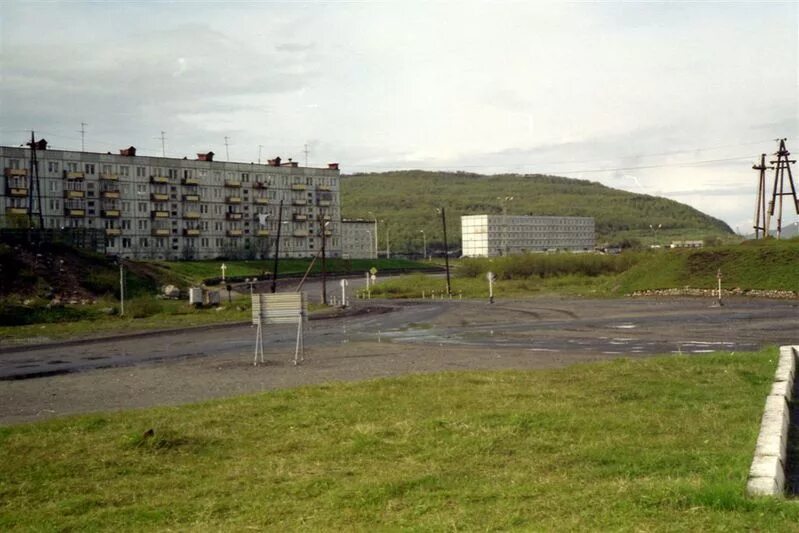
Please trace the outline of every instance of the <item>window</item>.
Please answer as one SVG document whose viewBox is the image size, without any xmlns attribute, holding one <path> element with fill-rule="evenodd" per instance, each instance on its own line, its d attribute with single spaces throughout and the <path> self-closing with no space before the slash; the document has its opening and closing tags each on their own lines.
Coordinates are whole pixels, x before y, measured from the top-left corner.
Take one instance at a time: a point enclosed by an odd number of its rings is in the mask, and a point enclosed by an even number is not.
<svg viewBox="0 0 799 533">
<path fill-rule="evenodd" d="M 19 169 L 20 167 L 20 160 L 16 159 L 10 159 L 9 162 L 9 167 L 12 169 Z"/>
<path fill-rule="evenodd" d="M 55 161 L 49 161 L 48 164 L 48 172 L 53 173 L 58 173 L 59 169 L 59 163 Z"/>
<path fill-rule="evenodd" d="M 177 169 L 168 169 L 168 177 L 171 179 L 176 179 L 177 177 Z"/>
<path fill-rule="evenodd" d="M 138 212 L 143 213 L 147 212 L 147 203 L 145 202 L 138 202 L 137 207 Z"/>
<path fill-rule="evenodd" d="M 95 164 L 87 163 L 86 163 L 84 168 L 86 173 L 91 175 L 95 174 Z"/>
<path fill-rule="evenodd" d="M 71 163 L 67 163 L 67 170 L 70 172 L 77 172 L 78 170 L 78 164 L 74 162 L 69 162 Z"/>
<path fill-rule="evenodd" d="M 120 175 L 126 177 L 130 175 L 129 172 L 130 167 L 125 165 L 120 165 L 119 170 L 120 168 Z"/>
<path fill-rule="evenodd" d="M 103 165 L 102 166 L 102 172 L 105 174 L 111 174 L 112 172 L 112 165 L 105 164 Z"/>
</svg>

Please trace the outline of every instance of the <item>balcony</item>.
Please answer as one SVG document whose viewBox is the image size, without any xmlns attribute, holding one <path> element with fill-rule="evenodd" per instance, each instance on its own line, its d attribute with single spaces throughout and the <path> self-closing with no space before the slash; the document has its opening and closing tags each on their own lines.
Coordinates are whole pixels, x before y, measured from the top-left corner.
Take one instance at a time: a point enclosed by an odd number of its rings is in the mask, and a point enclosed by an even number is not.
<svg viewBox="0 0 799 533">
<path fill-rule="evenodd" d="M 119 199 L 120 197 L 120 191 L 116 190 L 109 190 L 105 191 L 101 191 L 101 198 L 108 199 Z"/>
<path fill-rule="evenodd" d="M 187 178 L 183 178 L 181 181 L 182 185 L 193 186 L 199 185 L 199 178 L 188 177 Z"/>
<path fill-rule="evenodd" d="M 170 234 L 170 230 L 165 228 L 153 228 L 151 231 L 151 235 L 160 237 L 169 236 Z"/>
<path fill-rule="evenodd" d="M 72 171 L 66 171 L 65 169 L 64 174 L 64 178 L 68 180 L 81 180 L 85 179 L 85 174 L 84 172 Z"/>
<path fill-rule="evenodd" d="M 305 191 L 307 187 L 303 184 L 293 184 L 292 183 L 291 190 L 296 191 Z"/>
<path fill-rule="evenodd" d="M 234 188 L 240 188 L 241 186 L 241 182 L 236 180 L 225 180 L 224 185 L 225 187 Z"/>
<path fill-rule="evenodd" d="M 257 197 L 253 198 L 253 202 L 258 205 L 266 205 L 269 203 L 268 198 L 264 198 Z"/>
<path fill-rule="evenodd" d="M 308 237 L 308 231 L 306 230 L 294 230 L 293 232 L 293 236 L 296 237 L 301 238 Z"/>
<path fill-rule="evenodd" d="M 27 177 L 27 169 L 4 168 L 4 175 L 7 177 Z"/>
<path fill-rule="evenodd" d="M 307 205 L 307 201 L 304 199 L 296 199 L 292 200 L 292 205 L 298 206 L 302 206 Z"/>
<path fill-rule="evenodd" d="M 190 202 L 196 202 L 200 201 L 200 196 L 197 194 L 184 194 L 182 197 L 183 201 Z"/>
<path fill-rule="evenodd" d="M 326 230 L 324 234 L 327 237 L 329 237 L 333 235 L 333 232 L 330 230 Z"/>
<path fill-rule="evenodd" d="M 265 183 L 256 181 L 256 182 L 253 183 L 253 189 L 265 189 L 267 188 L 267 184 Z"/>
<path fill-rule="evenodd" d="M 268 237 L 270 234 L 269 230 L 263 229 L 258 229 L 257 231 L 256 229 L 255 235 L 258 237 Z"/>
<path fill-rule="evenodd" d="M 104 218 L 119 218 L 121 214 L 120 210 L 118 209 L 108 209 L 104 210 L 101 210 L 101 216 Z"/>
<path fill-rule="evenodd" d="M 331 205 L 331 201 L 327 200 L 320 200 L 316 203 L 321 207 L 328 207 Z"/>
<path fill-rule="evenodd" d="M 27 208 L 21 207 L 10 207 L 6 209 L 6 213 L 8 214 L 19 215 L 26 215 L 27 213 Z"/>
<path fill-rule="evenodd" d="M 168 218 L 169 216 L 169 212 L 167 211 L 158 210 L 155 210 L 151 211 L 151 218 L 157 219 L 158 218 Z"/>
<path fill-rule="evenodd" d="M 169 195 L 165 193 L 151 193 L 150 197 L 151 201 L 156 202 L 165 202 L 169 200 Z"/>
<path fill-rule="evenodd" d="M 117 236 L 121 235 L 121 229 L 117 228 L 106 228 L 105 231 L 105 235 L 108 236 Z"/>
<path fill-rule="evenodd" d="M 163 176 L 151 175 L 150 178 L 150 182 L 153 183 L 161 184 L 165 184 L 169 183 L 169 179 L 167 176 Z"/>
<path fill-rule="evenodd" d="M 101 173 L 99 174 L 99 178 L 100 180 L 109 181 L 117 181 L 119 180 L 119 176 L 115 174 L 107 173 Z"/>
<path fill-rule="evenodd" d="M 324 192 L 329 192 L 333 189 L 329 186 L 325 186 L 319 185 L 321 186 L 317 186 L 317 191 Z"/>
<path fill-rule="evenodd" d="M 242 220 L 243 214 L 239 212 L 229 212 L 227 213 L 226 214 L 226 219 L 229 220 Z"/>
<path fill-rule="evenodd" d="M 66 216 L 73 217 L 85 217 L 85 210 L 81 208 L 65 208 L 65 212 Z"/>
<path fill-rule="evenodd" d="M 226 203 L 231 204 L 240 204 L 241 202 L 241 197 L 235 196 L 230 196 L 226 197 Z"/>
<path fill-rule="evenodd" d="M 227 230 L 227 236 L 232 237 L 241 237 L 242 235 L 242 230 L 240 229 L 231 229 Z"/>
<path fill-rule="evenodd" d="M 27 197 L 28 195 L 28 189 L 26 188 L 10 187 L 8 189 L 8 196 L 15 197 Z"/>
<path fill-rule="evenodd" d="M 85 197 L 85 192 L 81 190 L 64 190 L 64 198 L 69 199 L 80 199 Z"/>
<path fill-rule="evenodd" d="M 294 214 L 292 218 L 295 221 L 300 222 L 305 221 L 307 220 L 307 216 L 303 214 Z"/>
<path fill-rule="evenodd" d="M 183 235 L 186 236 L 199 236 L 200 234 L 200 229 L 188 229 L 188 228 L 183 230 Z"/>
<path fill-rule="evenodd" d="M 183 218 L 186 219 L 193 220 L 202 218 L 200 212 L 192 211 L 188 211 L 183 213 Z"/>
</svg>

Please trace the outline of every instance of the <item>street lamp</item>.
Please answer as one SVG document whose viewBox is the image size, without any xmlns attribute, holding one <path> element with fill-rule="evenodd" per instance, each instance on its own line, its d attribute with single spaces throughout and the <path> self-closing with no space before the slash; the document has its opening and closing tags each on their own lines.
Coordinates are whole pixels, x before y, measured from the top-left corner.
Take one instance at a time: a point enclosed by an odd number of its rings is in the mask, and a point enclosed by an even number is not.
<svg viewBox="0 0 799 533">
<path fill-rule="evenodd" d="M 423 241 L 423 256 L 426 261 L 427 259 L 426 240 L 426 235 L 424 230 L 420 230 L 421 235 L 422 233 Z"/>
<path fill-rule="evenodd" d="M 653 237 L 656 245 L 658 244 L 657 237 L 657 230 L 661 229 L 662 225 L 663 224 L 658 224 L 655 228 L 652 224 L 648 225 L 653 232 Z"/>
<path fill-rule="evenodd" d="M 448 255 L 448 249 L 446 228 L 445 209 L 446 208 L 442 207 L 436 210 L 441 213 L 444 240 L 445 256 L 446 277 L 447 287 L 447 295 L 450 296 L 451 294 L 451 290 L 450 273 Z"/>
<path fill-rule="evenodd" d="M 331 221 L 323 221 L 323 217 L 320 213 L 319 220 L 321 227 L 322 247 L 321 251 L 322 257 L 322 303 L 327 306 L 326 278 L 326 234 L 327 228 Z"/>
<path fill-rule="evenodd" d="M 370 211 L 369 210 L 368 214 L 372 215 L 374 220 L 374 243 L 375 259 L 379 258 L 377 225 L 378 223 L 377 219 L 376 214 Z"/>
<path fill-rule="evenodd" d="M 277 278 L 278 272 L 279 249 L 280 237 L 281 234 L 282 220 L 283 200 L 281 198 L 279 205 L 277 225 L 277 232 L 274 256 L 274 264 L 271 288 L 271 293 L 276 293 Z"/>
</svg>

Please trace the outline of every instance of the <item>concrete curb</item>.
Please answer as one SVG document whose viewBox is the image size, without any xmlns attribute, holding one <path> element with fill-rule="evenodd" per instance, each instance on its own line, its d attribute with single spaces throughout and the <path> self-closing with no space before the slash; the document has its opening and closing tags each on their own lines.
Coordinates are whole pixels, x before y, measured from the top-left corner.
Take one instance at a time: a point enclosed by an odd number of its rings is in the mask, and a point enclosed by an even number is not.
<svg viewBox="0 0 799 533">
<path fill-rule="evenodd" d="M 785 488 L 785 470 L 788 433 L 790 425 L 790 415 L 789 404 L 792 398 L 799 346 L 782 346 L 780 350 L 779 360 L 772 388 L 766 399 L 765 407 L 747 484 L 747 493 L 752 496 L 783 496 Z"/>
</svg>

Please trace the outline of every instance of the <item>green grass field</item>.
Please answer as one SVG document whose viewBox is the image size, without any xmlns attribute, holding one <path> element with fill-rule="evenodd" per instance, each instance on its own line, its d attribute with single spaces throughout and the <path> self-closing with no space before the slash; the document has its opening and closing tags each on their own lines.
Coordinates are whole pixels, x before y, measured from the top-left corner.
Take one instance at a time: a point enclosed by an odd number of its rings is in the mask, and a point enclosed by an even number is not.
<svg viewBox="0 0 799 533">
<path fill-rule="evenodd" d="M 187 406 L 78 417 L 0 428 L 0 530 L 112 530 L 273 531 L 476 530 L 797 531 L 799 506 L 790 501 L 746 498 L 744 491 L 764 402 L 776 363 L 776 349 L 761 352 L 612 361 L 548 371 L 443 373 L 355 383 L 315 386 Z"/>
</svg>

